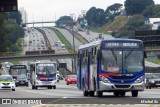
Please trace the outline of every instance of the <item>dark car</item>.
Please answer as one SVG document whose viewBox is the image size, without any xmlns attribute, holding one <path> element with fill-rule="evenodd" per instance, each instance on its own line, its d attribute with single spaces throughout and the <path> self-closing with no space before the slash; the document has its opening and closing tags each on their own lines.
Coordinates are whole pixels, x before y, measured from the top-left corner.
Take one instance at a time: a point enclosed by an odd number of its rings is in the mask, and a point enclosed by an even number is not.
<svg viewBox="0 0 160 107">
<path fill-rule="evenodd" d="M 18 75 L 16 79 L 15 84 L 16 88 L 18 86 L 27 86 L 28 88 L 29 84 L 27 77 L 24 75 Z"/>
<path fill-rule="evenodd" d="M 153 87 L 160 87 L 160 73 L 149 73 L 145 74 L 146 79 L 145 77 L 145 85 L 148 90 L 148 88 L 151 89 Z"/>
<path fill-rule="evenodd" d="M 67 76 L 66 81 L 66 83 L 67 85 L 72 84 L 76 84 L 77 82 L 77 75 L 67 75 L 66 78 Z"/>
<path fill-rule="evenodd" d="M 63 76 L 62 75 L 58 75 L 58 79 L 61 80 L 63 80 Z"/>
</svg>

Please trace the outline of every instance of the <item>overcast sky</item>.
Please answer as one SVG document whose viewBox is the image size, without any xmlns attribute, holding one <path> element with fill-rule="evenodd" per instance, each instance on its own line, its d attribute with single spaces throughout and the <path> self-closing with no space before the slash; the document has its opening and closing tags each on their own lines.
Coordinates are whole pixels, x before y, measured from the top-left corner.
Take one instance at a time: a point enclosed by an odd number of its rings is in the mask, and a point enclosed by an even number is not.
<svg viewBox="0 0 160 107">
<path fill-rule="evenodd" d="M 106 10 L 107 6 L 109 6 L 115 3 L 119 3 L 124 4 L 124 1 L 126 0 L 18 0 L 18 6 L 19 8 L 23 7 L 27 12 L 28 16 L 28 22 L 33 21 L 34 18 L 34 21 L 47 21 L 52 20 L 52 21 L 59 18 L 61 16 L 68 15 L 68 16 L 73 13 L 75 14 L 75 17 L 79 17 L 77 16 L 82 13 L 80 12 L 84 10 L 87 11 L 92 7 L 95 6 L 96 8 L 100 8 Z M 160 0 L 154 0 L 156 4 L 160 4 Z"/>
</svg>

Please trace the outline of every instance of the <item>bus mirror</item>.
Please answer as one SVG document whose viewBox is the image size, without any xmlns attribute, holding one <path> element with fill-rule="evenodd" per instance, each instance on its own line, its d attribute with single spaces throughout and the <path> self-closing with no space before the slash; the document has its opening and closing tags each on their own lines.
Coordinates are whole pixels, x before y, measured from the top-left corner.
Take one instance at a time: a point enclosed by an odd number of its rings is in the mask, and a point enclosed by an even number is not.
<svg viewBox="0 0 160 107">
<path fill-rule="evenodd" d="M 147 58 L 147 54 L 145 50 L 144 53 L 144 58 Z"/>
<path fill-rule="evenodd" d="M 101 60 L 102 58 L 102 54 L 100 50 L 98 50 L 97 56 L 97 60 Z"/>
</svg>

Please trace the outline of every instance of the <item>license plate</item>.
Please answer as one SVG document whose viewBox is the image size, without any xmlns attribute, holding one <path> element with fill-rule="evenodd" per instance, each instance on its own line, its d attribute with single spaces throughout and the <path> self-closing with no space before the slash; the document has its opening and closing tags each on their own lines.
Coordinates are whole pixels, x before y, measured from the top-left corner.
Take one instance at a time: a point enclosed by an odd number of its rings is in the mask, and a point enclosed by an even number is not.
<svg viewBox="0 0 160 107">
<path fill-rule="evenodd" d="M 51 82 L 43 82 L 43 84 L 51 84 Z"/>
<path fill-rule="evenodd" d="M 156 85 L 160 85 L 160 84 L 156 84 Z"/>
</svg>

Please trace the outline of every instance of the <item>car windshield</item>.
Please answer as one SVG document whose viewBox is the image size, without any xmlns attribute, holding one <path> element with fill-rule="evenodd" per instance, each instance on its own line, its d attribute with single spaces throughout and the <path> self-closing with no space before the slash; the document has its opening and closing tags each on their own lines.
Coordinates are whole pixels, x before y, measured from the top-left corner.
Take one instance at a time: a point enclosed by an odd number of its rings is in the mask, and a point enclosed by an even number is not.
<svg viewBox="0 0 160 107">
<path fill-rule="evenodd" d="M 14 79 L 10 76 L 0 76 L 0 81 L 12 81 Z"/>
<path fill-rule="evenodd" d="M 142 51 L 132 50 L 121 51 L 113 50 L 102 50 L 102 56 L 101 67 L 103 71 L 109 72 L 120 73 L 135 72 L 139 72 L 143 70 L 143 53 Z"/>
<path fill-rule="evenodd" d="M 10 71 L 9 71 L 11 75 L 22 75 L 22 74 L 26 75 L 27 74 L 27 70 L 25 69 L 10 69 Z"/>
<path fill-rule="evenodd" d="M 77 78 L 77 76 L 75 75 L 69 75 L 66 77 L 71 78 Z"/>
<path fill-rule="evenodd" d="M 154 79 L 160 79 L 160 74 L 149 74 L 148 73 L 147 78 Z"/>
</svg>

